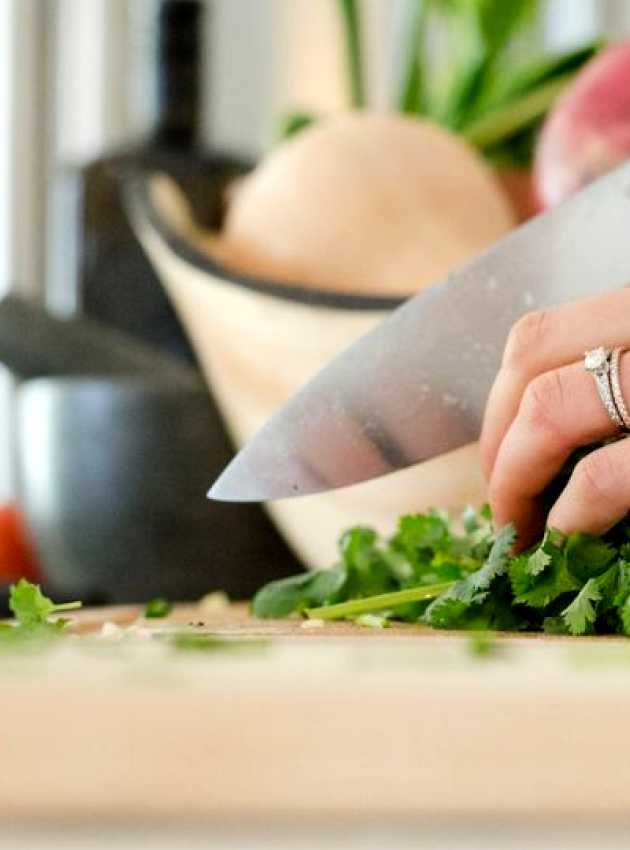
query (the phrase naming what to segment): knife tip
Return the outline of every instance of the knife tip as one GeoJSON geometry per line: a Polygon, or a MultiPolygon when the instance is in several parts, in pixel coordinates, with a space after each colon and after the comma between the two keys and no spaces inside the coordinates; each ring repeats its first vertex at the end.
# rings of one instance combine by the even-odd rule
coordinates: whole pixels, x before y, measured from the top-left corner
{"type": "Polygon", "coordinates": [[[233,501],[233,498],[229,497],[224,491],[224,488],[221,483],[222,476],[220,476],[212,485],[207,492],[206,496],[209,500],[216,501],[233,501]]]}
{"type": "Polygon", "coordinates": [[[231,502],[257,502],[262,500],[263,496],[258,492],[258,488],[253,486],[251,481],[245,480],[238,474],[238,468],[235,473],[235,464],[233,461],[221,474],[212,485],[207,492],[207,498],[212,501],[231,502]]]}

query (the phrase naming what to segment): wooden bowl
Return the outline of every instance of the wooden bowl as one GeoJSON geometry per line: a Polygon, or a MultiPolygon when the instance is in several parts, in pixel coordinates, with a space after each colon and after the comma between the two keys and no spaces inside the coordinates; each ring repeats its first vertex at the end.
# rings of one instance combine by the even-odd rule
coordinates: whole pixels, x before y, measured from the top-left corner
{"type": "MultiPolygon", "coordinates": [[[[236,447],[242,446],[293,393],[329,360],[382,320],[401,302],[397,298],[364,296],[326,291],[235,274],[213,260],[208,250],[212,235],[199,229],[175,188],[162,177],[146,175],[129,179],[126,188],[127,206],[135,231],[179,313],[236,447]]],[[[479,504],[485,496],[475,444],[447,455],[381,479],[332,492],[277,502],[266,506],[282,534],[308,567],[328,566],[336,557],[336,543],[341,531],[353,524],[371,525],[388,534],[401,514],[438,506],[457,512],[469,503],[479,504]]]]}

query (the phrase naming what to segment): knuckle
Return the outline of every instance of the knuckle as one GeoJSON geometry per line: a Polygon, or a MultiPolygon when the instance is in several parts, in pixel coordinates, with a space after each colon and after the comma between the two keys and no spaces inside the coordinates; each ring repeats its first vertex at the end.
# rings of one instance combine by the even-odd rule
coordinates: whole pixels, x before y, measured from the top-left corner
{"type": "Polygon", "coordinates": [[[521,406],[521,414],[533,428],[552,431],[564,443],[564,430],[561,424],[564,401],[564,391],[561,377],[557,371],[541,374],[528,385],[524,394],[521,406]]]}
{"type": "Polygon", "coordinates": [[[521,317],[513,326],[509,334],[505,349],[503,361],[505,365],[511,368],[522,368],[523,364],[533,357],[546,335],[548,320],[548,311],[541,310],[530,312],[521,317]]]}
{"type": "Polygon", "coordinates": [[[619,469],[605,450],[599,450],[591,453],[584,458],[577,464],[573,473],[581,495],[589,501],[594,500],[614,501],[619,489],[619,469]]]}

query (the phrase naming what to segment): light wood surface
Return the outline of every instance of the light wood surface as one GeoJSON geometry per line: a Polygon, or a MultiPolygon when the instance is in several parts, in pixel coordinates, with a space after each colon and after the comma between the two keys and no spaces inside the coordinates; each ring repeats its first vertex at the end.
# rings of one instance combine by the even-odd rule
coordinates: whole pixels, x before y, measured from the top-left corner
{"type": "Polygon", "coordinates": [[[630,713],[630,643],[620,640],[502,638],[487,658],[473,655],[469,636],[439,633],[408,626],[379,632],[345,624],[305,629],[299,621],[254,621],[240,605],[208,614],[193,607],[179,607],[173,620],[206,624],[193,628],[228,638],[257,638],[250,648],[209,653],[176,651],[158,639],[88,639],[107,620],[126,626],[134,622],[140,610],[132,607],[80,613],[75,620],[82,636],[69,640],[59,649],[37,657],[0,656],[2,707],[0,734],[0,818],[7,821],[40,819],[208,819],[219,822],[265,819],[338,818],[524,818],[536,821],[557,818],[630,820],[630,743],[626,730],[630,713]]]}

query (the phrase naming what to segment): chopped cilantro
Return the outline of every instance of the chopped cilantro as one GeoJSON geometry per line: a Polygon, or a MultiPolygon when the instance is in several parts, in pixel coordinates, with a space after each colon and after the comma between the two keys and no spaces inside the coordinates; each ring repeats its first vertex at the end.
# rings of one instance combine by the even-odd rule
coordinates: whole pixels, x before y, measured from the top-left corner
{"type": "Polygon", "coordinates": [[[268,647],[268,642],[260,640],[230,639],[220,638],[210,634],[183,631],[167,638],[167,642],[176,649],[205,653],[209,653],[221,651],[259,651],[268,647]]]}
{"type": "Polygon", "coordinates": [[[10,587],[9,606],[15,616],[14,623],[3,623],[0,629],[0,647],[15,647],[38,646],[58,637],[65,631],[68,621],[63,618],[51,619],[52,615],[62,611],[72,610],[81,607],[81,602],[73,602],[57,604],[43,594],[39,586],[22,579],[16,584],[10,587]]]}
{"type": "Polygon", "coordinates": [[[172,604],[165,597],[156,597],[147,602],[144,609],[144,618],[163,618],[167,616],[172,609],[172,604]]]}
{"type": "Polygon", "coordinates": [[[73,602],[57,604],[43,594],[39,586],[31,583],[25,579],[21,579],[18,583],[10,587],[9,606],[21,626],[34,627],[48,622],[48,618],[53,614],[62,611],[75,609],[81,607],[81,602],[73,602]]]}
{"type": "Polygon", "coordinates": [[[358,527],[341,536],[339,562],[332,568],[271,583],[259,591],[253,602],[254,613],[261,617],[301,615],[327,620],[346,619],[377,624],[380,612],[385,612],[387,624],[394,620],[421,623],[440,629],[543,631],[547,633],[577,635],[607,633],[630,634],[630,516],[602,537],[579,533],[566,536],[550,527],[535,546],[514,556],[515,532],[510,525],[494,533],[489,508],[476,512],[468,507],[457,524],[440,511],[403,515],[393,536],[385,542],[370,528],[358,527]]]}

